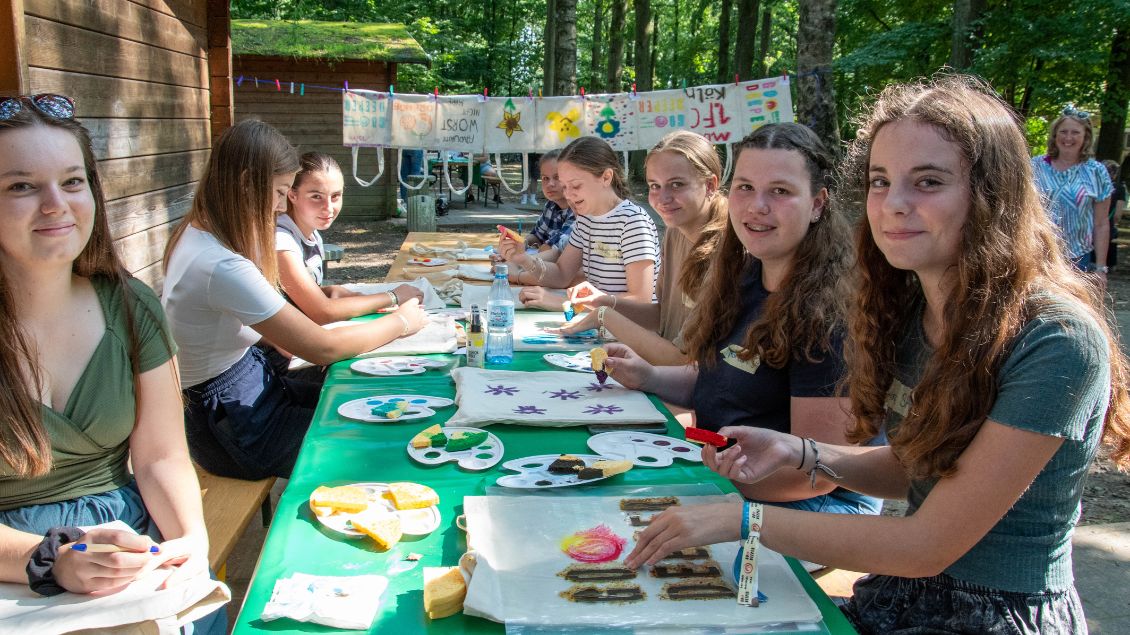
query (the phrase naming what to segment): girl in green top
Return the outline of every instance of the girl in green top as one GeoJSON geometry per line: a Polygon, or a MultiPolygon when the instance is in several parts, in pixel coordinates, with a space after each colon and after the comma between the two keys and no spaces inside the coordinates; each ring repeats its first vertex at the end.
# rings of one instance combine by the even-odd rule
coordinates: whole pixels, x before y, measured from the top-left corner
{"type": "Polygon", "coordinates": [[[986,87],[963,77],[922,85],[893,85],[884,90],[861,129],[843,179],[866,209],[857,232],[858,281],[849,320],[849,394],[856,424],[849,438],[858,442],[887,431],[889,447],[834,446],[760,428],[722,428],[738,444],[726,451],[704,450],[704,462],[719,473],[740,482],[755,482],[779,470],[798,469],[856,492],[909,501],[907,517],[828,515],[740,503],[667,510],[651,523],[626,561],[630,567],[653,562],[678,548],[737,539],[753,526],[766,546],[786,554],[846,569],[873,573],[859,582],[845,612],[861,632],[1083,633],[1087,628],[1073,584],[1070,537],[1079,515],[1083,480],[1102,440],[1111,444],[1113,460],[1125,468],[1130,462],[1130,403],[1126,398],[1127,366],[1091,281],[1076,274],[1063,256],[1034,185],[1025,140],[1014,112],[986,87]]]}
{"type": "MultiPolygon", "coordinates": [[[[117,588],[160,565],[175,567],[167,585],[207,573],[208,539],[202,514],[199,486],[186,447],[173,345],[157,298],[149,288],[129,276],[113,250],[107,212],[88,133],[74,118],[74,102],[60,94],[0,99],[0,386],[0,581],[26,584],[42,595],[99,592],[117,588]],[[101,528],[84,533],[75,527],[99,525],[118,519],[139,533],[101,528]],[[81,552],[72,546],[98,543],[115,546],[120,553],[81,552]]],[[[224,610],[195,622],[196,633],[223,633],[227,624],[224,610]]]]}

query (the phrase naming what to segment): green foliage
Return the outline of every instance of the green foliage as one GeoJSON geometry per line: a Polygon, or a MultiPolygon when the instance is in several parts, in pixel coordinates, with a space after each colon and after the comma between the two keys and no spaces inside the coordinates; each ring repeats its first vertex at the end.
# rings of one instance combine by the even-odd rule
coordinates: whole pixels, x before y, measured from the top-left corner
{"type": "Polygon", "coordinates": [[[417,63],[428,60],[424,51],[408,33],[404,25],[384,23],[290,21],[270,20],[233,20],[231,24],[232,47],[234,53],[268,56],[287,56],[306,59],[321,58],[332,60],[352,59],[417,63]]]}

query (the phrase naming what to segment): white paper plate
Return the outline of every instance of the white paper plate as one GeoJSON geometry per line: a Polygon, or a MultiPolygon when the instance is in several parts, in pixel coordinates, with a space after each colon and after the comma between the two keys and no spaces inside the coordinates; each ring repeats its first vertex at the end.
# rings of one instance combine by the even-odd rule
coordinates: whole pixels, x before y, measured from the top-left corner
{"type": "Polygon", "coordinates": [[[428,368],[439,368],[445,366],[447,362],[421,357],[395,356],[393,357],[375,357],[356,360],[349,366],[353,370],[360,373],[376,376],[398,376],[424,373],[428,368]]]}
{"type": "MultiPolygon", "coordinates": [[[[407,451],[411,458],[422,464],[431,465],[436,465],[456,460],[461,468],[474,471],[484,470],[494,466],[500,461],[504,453],[504,447],[500,439],[491,433],[487,431],[487,439],[481,444],[463,451],[449,452],[443,447],[414,448],[409,441],[407,451]]],[[[446,427],[441,430],[450,438],[456,432],[484,432],[480,429],[468,427],[446,427]]]]}
{"type": "MultiPolygon", "coordinates": [[[[498,479],[497,484],[505,487],[531,489],[541,489],[563,487],[585,484],[603,480],[609,477],[581,480],[574,474],[553,474],[548,471],[549,465],[559,458],[560,454],[548,454],[515,459],[502,464],[503,469],[518,472],[518,474],[504,476],[498,479]]],[[[607,460],[611,457],[583,454],[569,454],[575,457],[584,460],[587,466],[598,460],[607,460]]]]}
{"type": "Polygon", "coordinates": [[[631,460],[634,465],[644,467],[663,467],[670,466],[676,458],[694,462],[701,462],[701,447],[681,439],[656,434],[626,431],[613,431],[590,436],[587,442],[588,446],[596,452],[604,456],[631,460]]]}
{"type": "Polygon", "coordinates": [[[454,402],[450,399],[417,395],[375,395],[375,396],[357,399],[342,404],[338,409],[338,414],[343,417],[354,420],[376,423],[392,423],[425,418],[433,416],[436,412],[431,408],[451,406],[454,402]],[[391,419],[378,415],[371,414],[372,409],[390,401],[407,401],[410,409],[400,417],[395,419],[391,419]]]}
{"type": "Polygon", "coordinates": [[[436,266],[440,266],[448,264],[449,260],[442,258],[424,258],[417,257],[407,260],[406,264],[409,265],[431,267],[436,266]]]}
{"type": "Polygon", "coordinates": [[[412,536],[425,536],[438,528],[441,518],[440,512],[436,506],[414,510],[396,510],[391,501],[383,497],[383,493],[388,489],[388,483],[356,483],[352,485],[366,491],[371,505],[364,511],[353,514],[341,513],[319,516],[310,502],[311,511],[322,525],[334,531],[350,537],[364,537],[363,533],[350,528],[349,521],[356,517],[368,517],[392,514],[400,515],[403,535],[412,536]]]}
{"type": "Polygon", "coordinates": [[[595,373],[591,367],[591,358],[590,353],[586,351],[582,351],[571,355],[563,353],[547,353],[542,357],[546,362],[564,369],[579,372],[595,373]]]}

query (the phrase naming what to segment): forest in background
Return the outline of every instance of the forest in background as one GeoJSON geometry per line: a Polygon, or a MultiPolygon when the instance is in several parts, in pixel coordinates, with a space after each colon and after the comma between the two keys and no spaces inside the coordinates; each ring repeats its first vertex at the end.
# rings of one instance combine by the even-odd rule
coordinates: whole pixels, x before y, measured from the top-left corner
{"type": "Polygon", "coordinates": [[[795,76],[797,118],[831,141],[851,138],[860,105],[889,82],[928,76],[947,66],[983,77],[1026,118],[1029,141],[1038,149],[1046,141],[1046,127],[1068,102],[1097,115],[1099,157],[1120,159],[1125,149],[1126,112],[1130,97],[1130,0],[1097,0],[1055,3],[1044,0],[563,0],[434,0],[422,3],[400,0],[232,0],[233,17],[403,23],[432,59],[432,66],[401,65],[396,90],[407,92],[479,93],[486,87],[491,95],[576,94],[582,87],[589,93],[674,88],[791,73],[795,76]]]}

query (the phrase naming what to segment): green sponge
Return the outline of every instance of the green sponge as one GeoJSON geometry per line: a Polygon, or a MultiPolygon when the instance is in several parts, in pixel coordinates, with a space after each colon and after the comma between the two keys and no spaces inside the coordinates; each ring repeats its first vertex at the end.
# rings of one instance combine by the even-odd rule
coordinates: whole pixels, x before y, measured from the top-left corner
{"type": "Polygon", "coordinates": [[[449,438],[445,449],[449,452],[455,452],[471,448],[481,444],[486,440],[488,433],[484,431],[476,432],[456,432],[449,438]]]}

